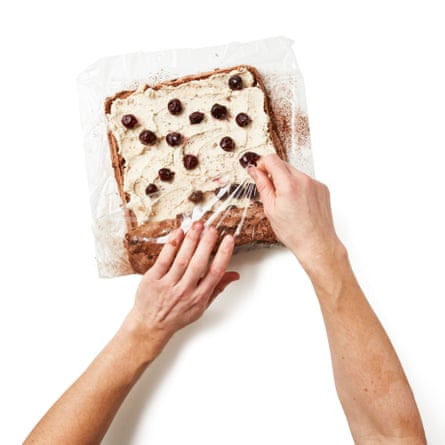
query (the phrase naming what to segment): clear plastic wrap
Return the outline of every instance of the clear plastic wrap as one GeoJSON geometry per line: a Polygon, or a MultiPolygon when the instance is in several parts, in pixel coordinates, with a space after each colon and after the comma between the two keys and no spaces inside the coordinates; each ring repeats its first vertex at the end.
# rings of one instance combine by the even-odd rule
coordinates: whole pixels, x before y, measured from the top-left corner
{"type": "MultiPolygon", "coordinates": [[[[236,238],[241,239],[248,209],[257,204],[255,197],[256,191],[248,179],[243,179],[236,184],[220,175],[215,193],[199,203],[194,204],[191,210],[178,216],[175,223],[169,224],[157,232],[140,230],[129,239],[129,221],[133,218],[131,225],[135,227],[135,215],[127,209],[113,169],[109,136],[110,126],[103,107],[109,97],[114,97],[121,92],[137,90],[142,85],[153,86],[169,80],[231,67],[251,65],[259,72],[267,94],[277,134],[285,150],[285,155],[289,163],[310,175],[314,174],[303,80],[292,49],[292,41],[281,37],[247,43],[231,43],[223,46],[195,49],[182,49],[158,52],[129,54],[101,59],[78,76],[78,88],[93,224],[98,270],[100,277],[112,277],[141,271],[129,261],[129,244],[146,243],[157,244],[161,247],[171,229],[179,225],[186,231],[194,220],[203,220],[207,224],[212,224],[224,231],[228,230],[227,222],[231,209],[240,204],[240,199],[244,203],[231,223],[230,231],[236,238]]],[[[251,239],[240,243],[245,248],[265,244],[256,242],[256,238],[253,234],[251,239]]]]}

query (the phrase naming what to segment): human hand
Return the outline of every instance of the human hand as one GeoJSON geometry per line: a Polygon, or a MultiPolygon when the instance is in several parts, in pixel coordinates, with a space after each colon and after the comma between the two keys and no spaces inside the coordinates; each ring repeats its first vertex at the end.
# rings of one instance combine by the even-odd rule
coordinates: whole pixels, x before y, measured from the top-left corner
{"type": "Polygon", "coordinates": [[[226,271],[233,252],[234,240],[231,235],[226,235],[220,245],[214,257],[210,262],[210,257],[219,235],[217,230],[211,226],[205,229],[201,222],[195,222],[185,236],[181,229],[175,230],[165,244],[156,262],[144,275],[137,290],[134,306],[130,314],[132,319],[144,333],[145,338],[149,338],[152,348],[154,342],[158,353],[174,333],[199,318],[219,293],[223,291],[228,284],[239,279],[239,273],[226,271]]]}
{"type": "Polygon", "coordinates": [[[264,207],[264,211],[278,239],[294,253],[307,272],[318,270],[324,265],[335,260],[337,254],[343,247],[335,231],[331,211],[329,190],[325,185],[294,168],[274,154],[260,158],[257,167],[249,167],[248,172],[256,184],[264,207]]]}

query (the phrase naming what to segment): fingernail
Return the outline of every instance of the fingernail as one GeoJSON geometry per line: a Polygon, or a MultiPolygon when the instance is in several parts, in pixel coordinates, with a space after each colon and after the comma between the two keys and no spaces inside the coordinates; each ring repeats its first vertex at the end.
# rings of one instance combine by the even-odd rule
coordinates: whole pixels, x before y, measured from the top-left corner
{"type": "Polygon", "coordinates": [[[234,241],[234,237],[230,234],[226,234],[223,239],[222,244],[224,244],[224,246],[227,246],[233,243],[234,241]]]}
{"type": "Polygon", "coordinates": [[[202,227],[202,223],[199,221],[195,221],[194,223],[193,221],[192,228],[194,230],[200,230],[202,227]]]}

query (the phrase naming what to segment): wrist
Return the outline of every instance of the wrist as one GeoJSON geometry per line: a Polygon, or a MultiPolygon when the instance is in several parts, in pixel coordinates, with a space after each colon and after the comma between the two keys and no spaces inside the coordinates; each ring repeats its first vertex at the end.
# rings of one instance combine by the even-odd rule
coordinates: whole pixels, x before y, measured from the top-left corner
{"type": "Polygon", "coordinates": [[[169,333],[150,325],[138,315],[133,308],[126,317],[121,327],[121,331],[127,336],[128,340],[132,345],[136,354],[140,357],[142,362],[146,362],[147,365],[153,361],[161,352],[171,337],[169,333]]]}
{"type": "Polygon", "coordinates": [[[332,297],[336,295],[336,289],[340,288],[345,280],[349,280],[353,275],[349,260],[347,249],[339,240],[328,252],[324,252],[314,257],[309,261],[305,262],[301,262],[303,267],[312,283],[317,295],[319,298],[332,297]]]}

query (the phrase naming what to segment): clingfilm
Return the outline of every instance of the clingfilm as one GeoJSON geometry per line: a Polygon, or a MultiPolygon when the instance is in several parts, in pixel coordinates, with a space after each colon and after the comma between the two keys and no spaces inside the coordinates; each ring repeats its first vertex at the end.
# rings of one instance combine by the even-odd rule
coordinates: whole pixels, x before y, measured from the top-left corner
{"type": "MultiPolygon", "coordinates": [[[[99,274],[103,277],[111,277],[135,272],[129,260],[126,243],[128,230],[128,213],[124,209],[112,166],[108,136],[110,125],[104,112],[104,102],[121,91],[136,90],[143,85],[154,85],[175,78],[240,65],[251,65],[259,71],[268,96],[278,135],[286,151],[286,156],[289,163],[310,175],[314,175],[303,80],[292,50],[292,42],[282,37],[248,43],[232,43],[218,47],[194,49],[183,49],[150,53],[140,53],[117,56],[100,60],[79,75],[78,84],[82,125],[91,203],[93,232],[95,237],[96,256],[99,274]]],[[[251,208],[258,205],[257,192],[250,179],[246,176],[239,181],[221,176],[214,193],[208,193],[205,202],[192,205],[180,214],[175,224],[158,235],[138,233],[133,235],[133,242],[164,243],[171,229],[180,225],[186,232],[194,220],[202,220],[219,228],[223,235],[229,225],[235,237],[240,238],[251,208]],[[231,212],[235,206],[239,208],[236,219],[231,218],[231,212]]],[[[252,235],[251,243],[242,243],[247,247],[257,246],[252,235]]],[[[144,183],[139,186],[144,188],[148,185],[144,183]]]]}

